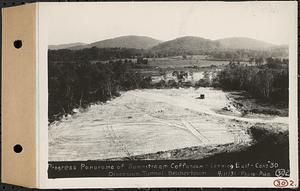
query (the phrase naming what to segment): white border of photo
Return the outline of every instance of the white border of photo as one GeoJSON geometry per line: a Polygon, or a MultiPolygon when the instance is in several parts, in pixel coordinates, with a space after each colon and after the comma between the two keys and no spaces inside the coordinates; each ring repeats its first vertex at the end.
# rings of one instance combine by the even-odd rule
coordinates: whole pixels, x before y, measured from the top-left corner
{"type": "MultiPolygon", "coordinates": [[[[51,13],[49,8],[57,6],[62,7],[71,7],[76,4],[76,6],[80,5],[82,9],[88,9],[96,4],[109,4],[113,7],[117,7],[127,3],[131,4],[138,3],[126,2],[110,3],[106,2],[92,3],[93,2],[83,3],[77,3],[38,3],[37,13],[38,17],[37,22],[37,32],[38,36],[37,47],[37,85],[38,89],[37,94],[37,129],[37,143],[38,153],[37,157],[38,165],[37,171],[38,177],[38,187],[43,188],[100,188],[147,188],[154,187],[158,188],[181,187],[199,188],[200,187],[211,187],[222,188],[226,187],[255,188],[265,187],[274,188],[273,181],[279,178],[273,177],[150,177],[110,178],[68,178],[48,179],[47,171],[48,167],[48,90],[47,67],[47,62],[48,40],[49,36],[47,23],[51,22],[51,13]]],[[[288,187],[298,187],[298,138],[297,93],[297,17],[297,2],[138,2],[146,7],[149,4],[160,4],[165,3],[179,6],[183,3],[188,3],[196,5],[205,4],[212,4],[215,6],[221,6],[225,4],[231,4],[237,6],[245,3],[250,5],[261,4],[266,5],[271,4],[275,6],[286,6],[286,13],[290,15],[290,20],[286,21],[288,27],[284,30],[288,30],[290,34],[289,53],[289,116],[289,131],[290,177],[285,180],[296,182],[293,186],[289,185],[288,187]]],[[[92,17],[89,22],[95,22],[92,17]]],[[[63,33],[62,30],[57,32],[63,33]]]]}

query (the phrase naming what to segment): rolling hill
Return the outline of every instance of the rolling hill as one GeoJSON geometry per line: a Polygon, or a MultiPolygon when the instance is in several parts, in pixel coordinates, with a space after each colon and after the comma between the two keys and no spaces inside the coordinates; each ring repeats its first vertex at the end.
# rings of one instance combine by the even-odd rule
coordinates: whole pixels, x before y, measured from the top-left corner
{"type": "Polygon", "coordinates": [[[159,40],[150,37],[142,36],[136,36],[133,35],[129,36],[123,36],[104,40],[95,42],[90,44],[78,43],[67,44],[57,45],[50,45],[49,49],[55,50],[60,49],[65,49],[78,50],[82,49],[95,47],[100,48],[125,48],[142,49],[146,49],[155,53],[164,54],[196,54],[207,51],[218,50],[234,50],[239,49],[260,50],[271,49],[275,48],[279,46],[266,42],[244,37],[239,37],[225,38],[217,40],[212,40],[199,37],[191,36],[180,37],[175,39],[163,42],[159,40]]]}
{"type": "Polygon", "coordinates": [[[64,49],[68,49],[79,46],[83,46],[87,44],[85,43],[78,43],[80,42],[76,43],[65,44],[55,45],[49,45],[49,46],[48,48],[52,50],[64,49]]]}
{"type": "Polygon", "coordinates": [[[207,39],[202,38],[200,37],[186,36],[184,37],[176,38],[176,39],[164,42],[157,45],[151,48],[151,50],[155,52],[166,53],[171,53],[171,54],[176,52],[179,53],[196,53],[202,51],[204,51],[210,49],[216,49],[220,48],[220,46],[219,42],[214,41],[207,39]]]}
{"type": "Polygon", "coordinates": [[[72,47],[71,49],[80,49],[96,47],[99,48],[126,48],[143,49],[147,49],[160,43],[161,41],[156,39],[144,36],[120,36],[122,37],[118,37],[110,39],[100,41],[85,45],[81,46],[72,47]]]}
{"type": "Polygon", "coordinates": [[[221,46],[224,49],[254,49],[258,50],[271,48],[276,46],[273,44],[262,41],[257,40],[255,39],[243,37],[233,37],[231,38],[227,38],[216,40],[221,46]]]}

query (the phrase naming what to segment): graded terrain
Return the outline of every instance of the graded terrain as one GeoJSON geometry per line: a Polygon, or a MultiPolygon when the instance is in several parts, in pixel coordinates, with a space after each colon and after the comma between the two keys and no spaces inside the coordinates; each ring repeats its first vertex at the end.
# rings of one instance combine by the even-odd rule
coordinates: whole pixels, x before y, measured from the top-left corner
{"type": "MultiPolygon", "coordinates": [[[[148,154],[198,146],[205,148],[200,155],[192,156],[192,158],[202,158],[229,150],[238,150],[242,148],[249,147],[253,142],[252,138],[249,134],[248,129],[257,123],[262,124],[271,124],[281,131],[287,130],[287,117],[281,117],[269,115],[244,116],[232,105],[225,92],[211,88],[181,88],[177,89],[161,89],[133,90],[121,93],[121,96],[106,102],[93,105],[86,110],[67,117],[60,121],[54,122],[49,127],[49,161],[100,160],[112,160],[120,158],[134,158],[134,156],[145,156],[148,154]],[[206,99],[197,99],[200,94],[204,94],[206,99]]],[[[189,158],[183,155],[177,159],[189,158]]],[[[138,157],[141,159],[147,159],[147,157],[138,157]]],[[[167,151],[165,155],[171,155],[167,151]]],[[[170,158],[170,156],[165,156],[165,158],[170,158]]]]}

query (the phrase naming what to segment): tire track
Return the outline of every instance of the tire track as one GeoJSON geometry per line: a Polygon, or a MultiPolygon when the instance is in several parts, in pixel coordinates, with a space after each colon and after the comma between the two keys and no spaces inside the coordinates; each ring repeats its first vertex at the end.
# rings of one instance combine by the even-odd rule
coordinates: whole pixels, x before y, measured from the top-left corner
{"type": "Polygon", "coordinates": [[[174,97],[161,94],[146,92],[135,94],[137,93],[132,91],[127,93],[131,95],[132,96],[139,97],[143,99],[152,100],[158,102],[163,102],[174,106],[183,108],[200,113],[203,113],[217,117],[233,120],[250,122],[253,123],[279,123],[288,124],[288,117],[275,117],[272,119],[245,118],[236,116],[234,116],[219,114],[213,111],[208,107],[204,105],[201,105],[193,99],[191,97],[190,99],[186,98],[182,99],[183,98],[176,98],[174,97]]]}
{"type": "Polygon", "coordinates": [[[169,123],[165,121],[164,121],[157,117],[153,115],[152,115],[148,112],[145,109],[132,106],[125,105],[126,108],[130,109],[139,110],[141,111],[145,114],[154,119],[158,122],[169,126],[174,127],[181,129],[190,133],[194,136],[203,144],[207,144],[210,140],[206,137],[199,131],[187,120],[183,121],[183,120],[181,121],[182,125],[180,125],[173,123],[169,123]]]}
{"type": "MultiPolygon", "coordinates": [[[[123,153],[125,153],[128,158],[131,158],[131,155],[127,148],[125,144],[121,142],[119,135],[118,137],[117,135],[112,127],[112,126],[113,125],[109,124],[111,119],[111,117],[109,117],[107,121],[106,129],[109,135],[110,138],[111,136],[111,141],[113,142],[115,146],[114,147],[121,151],[123,153]]],[[[108,116],[113,116],[114,115],[110,115],[108,116]]]]}

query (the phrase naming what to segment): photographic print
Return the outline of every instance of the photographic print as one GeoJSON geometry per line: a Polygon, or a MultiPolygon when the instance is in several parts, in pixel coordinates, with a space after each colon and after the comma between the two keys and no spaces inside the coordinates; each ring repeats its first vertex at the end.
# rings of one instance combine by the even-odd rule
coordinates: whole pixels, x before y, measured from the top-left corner
{"type": "Polygon", "coordinates": [[[48,27],[48,157],[48,178],[93,177],[289,177],[290,170],[289,139],[290,124],[289,101],[289,68],[298,64],[291,62],[289,48],[290,39],[288,7],[284,4],[268,3],[204,3],[163,2],[159,3],[101,3],[82,6],[80,3],[66,4],[48,7],[51,17],[48,27]]]}

